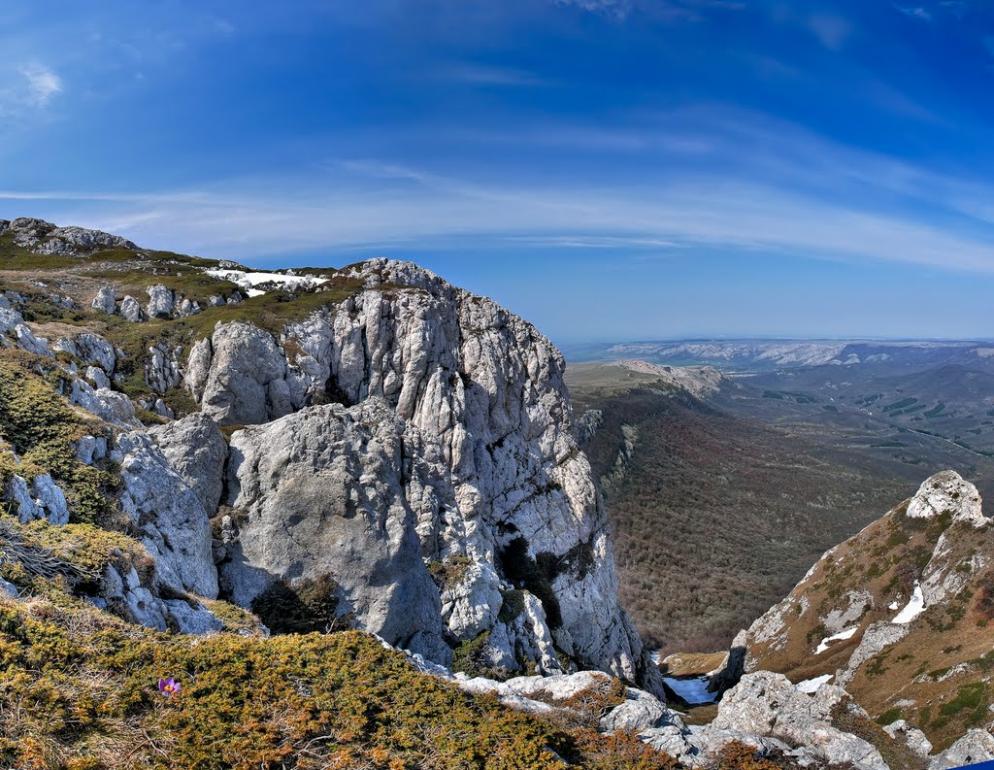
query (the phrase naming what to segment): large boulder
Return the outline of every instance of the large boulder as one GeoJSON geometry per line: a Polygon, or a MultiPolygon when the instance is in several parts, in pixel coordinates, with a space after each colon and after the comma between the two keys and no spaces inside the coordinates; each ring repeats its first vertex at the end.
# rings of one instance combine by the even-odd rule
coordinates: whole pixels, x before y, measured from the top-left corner
{"type": "Polygon", "coordinates": [[[97,293],[91,301],[91,308],[95,310],[110,315],[114,315],[116,308],[116,293],[114,288],[108,284],[100,287],[97,293]]]}
{"type": "Polygon", "coordinates": [[[120,313],[123,318],[130,322],[139,322],[143,320],[143,312],[140,304],[137,299],[129,295],[125,295],[120,304],[120,313]]]}
{"type": "MultiPolygon", "coordinates": [[[[217,325],[211,340],[211,364],[204,381],[201,396],[202,410],[221,424],[258,424],[285,415],[292,411],[285,380],[286,359],[271,334],[250,324],[239,322],[217,325]]],[[[191,376],[195,378],[199,375],[194,372],[191,376]]]]}
{"type": "Polygon", "coordinates": [[[427,498],[415,499],[413,491],[430,482],[430,471],[420,466],[418,440],[382,401],[372,400],[350,409],[337,405],[311,407],[268,424],[235,432],[231,439],[227,504],[236,509],[237,541],[229,546],[230,560],[221,567],[224,585],[239,605],[250,607],[280,585],[292,591],[305,583],[330,585],[338,616],[353,615],[364,629],[445,665],[452,655],[443,638],[439,593],[423,562],[415,525],[427,498]],[[422,478],[408,482],[408,475],[422,478]]]}
{"type": "Polygon", "coordinates": [[[175,301],[173,292],[165,286],[161,284],[149,286],[146,291],[149,297],[146,312],[150,318],[167,318],[172,315],[175,301]]]}
{"type": "Polygon", "coordinates": [[[845,708],[856,708],[843,689],[830,685],[823,686],[812,695],[801,692],[783,675],[764,671],[744,675],[739,683],[725,694],[719,706],[718,713],[707,729],[717,731],[728,730],[752,735],[772,737],[808,749],[825,762],[842,765],[849,764],[857,770],[889,770],[878,750],[865,740],[835,727],[832,722],[836,711],[845,708]]]}
{"type": "Polygon", "coordinates": [[[77,378],[72,381],[69,399],[72,403],[110,423],[123,427],[132,428],[140,427],[140,422],[136,419],[134,406],[130,399],[124,394],[105,388],[95,389],[82,379],[77,378]]]}

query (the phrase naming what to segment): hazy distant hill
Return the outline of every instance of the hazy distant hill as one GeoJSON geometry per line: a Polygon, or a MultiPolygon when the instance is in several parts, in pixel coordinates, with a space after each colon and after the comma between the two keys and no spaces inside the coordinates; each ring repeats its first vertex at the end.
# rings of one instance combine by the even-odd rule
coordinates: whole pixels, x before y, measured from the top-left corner
{"type": "Polygon", "coordinates": [[[563,348],[567,356],[572,362],[607,361],[636,358],[655,363],[678,365],[708,364],[735,370],[760,371],[799,367],[872,365],[878,374],[930,368],[947,364],[956,364],[994,372],[994,341],[919,340],[780,340],[772,339],[726,340],[701,340],[654,341],[596,344],[563,348]]]}

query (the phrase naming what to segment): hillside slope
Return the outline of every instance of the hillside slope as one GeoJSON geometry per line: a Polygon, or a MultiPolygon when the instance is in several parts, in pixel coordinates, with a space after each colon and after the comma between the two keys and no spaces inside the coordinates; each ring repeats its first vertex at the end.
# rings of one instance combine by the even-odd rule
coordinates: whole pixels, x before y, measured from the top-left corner
{"type": "Polygon", "coordinates": [[[611,517],[622,600],[645,638],[666,652],[725,648],[737,631],[782,597],[824,550],[859,530],[876,512],[913,491],[916,482],[906,481],[882,464],[868,464],[805,439],[717,410],[664,380],[614,367],[569,367],[567,377],[578,413],[597,416],[595,429],[588,432],[584,448],[599,479],[611,517]]]}
{"type": "Polygon", "coordinates": [[[994,650],[994,528],[982,512],[980,497],[975,487],[951,471],[938,474],[924,482],[916,494],[848,540],[827,552],[786,598],[753,623],[746,634],[736,640],[748,649],[746,668],[779,671],[812,690],[828,681],[845,687],[876,720],[885,726],[900,720],[923,732],[934,747],[942,750],[970,728],[990,729],[992,722],[994,650]]]}

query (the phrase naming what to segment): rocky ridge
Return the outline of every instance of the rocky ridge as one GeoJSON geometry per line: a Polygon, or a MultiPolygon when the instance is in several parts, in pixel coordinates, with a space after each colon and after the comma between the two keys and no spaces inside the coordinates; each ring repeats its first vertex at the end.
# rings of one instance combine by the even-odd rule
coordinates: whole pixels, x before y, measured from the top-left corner
{"type": "MultiPolygon", "coordinates": [[[[784,673],[802,689],[817,692],[831,684],[843,686],[888,732],[901,737],[923,758],[931,755],[933,746],[944,752],[932,757],[930,767],[945,767],[953,744],[972,729],[994,727],[992,679],[994,633],[988,629],[994,585],[990,555],[994,550],[990,521],[983,513],[977,488],[952,471],[943,471],[925,481],[916,494],[846,542],[826,553],[791,593],[738,637],[735,645],[746,651],[744,670],[769,669],[784,673]]],[[[977,749],[972,756],[994,760],[994,751],[977,749]]]]}

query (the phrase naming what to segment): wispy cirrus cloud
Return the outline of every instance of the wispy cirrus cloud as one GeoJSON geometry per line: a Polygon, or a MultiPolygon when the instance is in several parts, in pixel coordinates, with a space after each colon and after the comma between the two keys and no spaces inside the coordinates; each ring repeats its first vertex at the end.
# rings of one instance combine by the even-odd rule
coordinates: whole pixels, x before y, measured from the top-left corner
{"type": "MultiPolygon", "coordinates": [[[[693,175],[663,184],[642,184],[633,186],[488,183],[424,173],[416,175],[430,181],[411,194],[410,180],[390,180],[355,169],[318,187],[303,188],[299,180],[235,180],[207,191],[118,195],[57,192],[47,201],[43,194],[8,191],[2,195],[10,204],[30,199],[32,211],[59,221],[119,231],[141,244],[264,264],[268,255],[298,251],[403,255],[406,248],[431,249],[469,240],[475,247],[581,249],[614,249],[636,254],[664,250],[717,249],[749,259],[751,253],[776,253],[804,259],[893,262],[994,275],[994,229],[978,219],[971,227],[947,226],[888,211],[870,211],[857,204],[753,182],[693,175]]],[[[973,203],[980,194],[994,209],[994,190],[963,190],[973,203]]]]}
{"type": "Polygon", "coordinates": [[[922,6],[907,6],[895,5],[894,8],[899,12],[908,17],[924,21],[933,21],[933,15],[929,10],[922,6]]]}
{"type": "Polygon", "coordinates": [[[806,25],[810,31],[824,47],[833,51],[838,51],[842,48],[853,33],[853,26],[848,20],[841,16],[832,14],[815,14],[807,18],[806,25]]]}
{"type": "Polygon", "coordinates": [[[549,85],[551,81],[528,70],[503,66],[496,66],[464,62],[445,66],[438,69],[436,73],[442,79],[454,82],[483,86],[529,87],[549,85]]]}
{"type": "Polygon", "coordinates": [[[26,82],[27,98],[30,104],[36,107],[46,107],[55,96],[63,91],[63,81],[53,70],[41,64],[31,63],[20,67],[18,71],[26,82]]]}
{"type": "Polygon", "coordinates": [[[557,5],[566,6],[573,6],[589,12],[601,13],[621,18],[626,17],[632,9],[633,5],[632,0],[555,0],[557,5]]]}
{"type": "Polygon", "coordinates": [[[648,18],[669,21],[700,21],[708,11],[737,11],[747,8],[746,0],[553,0],[557,5],[576,7],[589,12],[597,13],[621,20],[625,19],[636,10],[648,18]]]}

